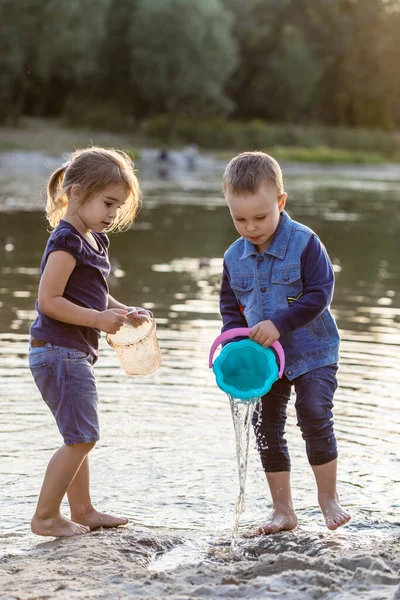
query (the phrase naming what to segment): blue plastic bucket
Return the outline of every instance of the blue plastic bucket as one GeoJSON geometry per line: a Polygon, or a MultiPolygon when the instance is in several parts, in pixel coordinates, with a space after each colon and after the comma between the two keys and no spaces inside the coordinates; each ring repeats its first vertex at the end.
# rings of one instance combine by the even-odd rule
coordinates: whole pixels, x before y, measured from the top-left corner
{"type": "Polygon", "coordinates": [[[261,397],[269,391],[276,380],[282,377],[285,363],[284,350],[279,342],[274,342],[271,347],[266,348],[250,339],[246,339],[224,346],[219,355],[213,363],[213,356],[218,344],[240,336],[248,336],[250,330],[246,328],[235,328],[220,335],[214,342],[210,350],[209,365],[213,369],[218,387],[232,397],[244,401],[254,400],[261,397]],[[280,368],[278,369],[276,353],[279,358],[280,368]]]}

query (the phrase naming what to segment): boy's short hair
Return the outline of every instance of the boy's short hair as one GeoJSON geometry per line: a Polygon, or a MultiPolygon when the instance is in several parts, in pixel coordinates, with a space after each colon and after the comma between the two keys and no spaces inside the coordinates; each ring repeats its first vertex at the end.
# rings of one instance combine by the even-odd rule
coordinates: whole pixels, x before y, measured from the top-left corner
{"type": "Polygon", "coordinates": [[[283,185],[282,171],[277,161],[272,157],[265,153],[257,151],[251,152],[244,152],[233,158],[226,167],[223,177],[222,184],[224,193],[227,191],[235,195],[241,195],[246,193],[255,194],[263,183],[272,183],[276,188],[279,196],[284,192],[283,185]]]}

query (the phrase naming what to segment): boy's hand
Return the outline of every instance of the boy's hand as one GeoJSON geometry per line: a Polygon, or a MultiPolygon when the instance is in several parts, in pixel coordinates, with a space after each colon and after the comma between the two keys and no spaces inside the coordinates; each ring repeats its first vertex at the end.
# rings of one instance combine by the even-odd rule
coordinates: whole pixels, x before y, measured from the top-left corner
{"type": "Polygon", "coordinates": [[[114,334],[118,332],[127,319],[126,314],[127,310],[115,308],[113,309],[108,309],[104,311],[98,313],[96,327],[101,330],[109,334],[114,334]]]}
{"type": "Polygon", "coordinates": [[[249,336],[252,340],[258,343],[264,347],[268,347],[274,342],[278,340],[280,336],[279,332],[272,321],[268,320],[265,320],[260,322],[252,328],[250,329],[249,336]]]}
{"type": "Polygon", "coordinates": [[[147,310],[140,307],[127,307],[127,322],[134,327],[138,327],[142,324],[144,320],[150,320],[151,316],[147,310]]]}

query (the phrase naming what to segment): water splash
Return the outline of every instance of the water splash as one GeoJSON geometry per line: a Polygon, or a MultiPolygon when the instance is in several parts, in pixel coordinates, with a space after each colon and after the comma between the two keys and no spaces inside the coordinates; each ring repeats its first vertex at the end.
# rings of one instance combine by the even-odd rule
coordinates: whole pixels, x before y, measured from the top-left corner
{"type": "Polygon", "coordinates": [[[239,482],[239,493],[236,505],[234,524],[232,535],[231,547],[231,551],[235,550],[235,542],[239,527],[240,517],[244,510],[245,506],[245,490],[247,471],[248,453],[250,433],[250,429],[253,413],[260,400],[258,397],[245,402],[241,400],[229,396],[230,403],[235,435],[239,482]]]}

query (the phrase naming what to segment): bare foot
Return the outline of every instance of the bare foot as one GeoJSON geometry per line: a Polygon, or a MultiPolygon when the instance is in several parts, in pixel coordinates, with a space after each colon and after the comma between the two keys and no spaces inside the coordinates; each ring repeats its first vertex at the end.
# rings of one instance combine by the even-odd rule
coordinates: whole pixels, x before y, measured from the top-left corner
{"type": "Polygon", "coordinates": [[[351,515],[343,509],[339,502],[338,498],[324,498],[320,496],[319,499],[319,503],[326,522],[327,527],[331,530],[335,530],[339,527],[347,523],[351,519],[351,515]]]}
{"type": "Polygon", "coordinates": [[[258,528],[256,532],[256,535],[274,534],[283,531],[287,531],[296,528],[298,522],[296,514],[293,510],[283,512],[282,510],[274,509],[269,519],[258,528]]]}
{"type": "Polygon", "coordinates": [[[90,531],[89,527],[79,524],[59,515],[53,518],[40,518],[35,514],[31,522],[31,529],[33,533],[44,536],[61,537],[67,537],[84,534],[90,531]]]}
{"type": "Polygon", "coordinates": [[[96,529],[102,527],[108,528],[112,528],[121,526],[125,525],[130,521],[126,518],[115,517],[106,513],[102,513],[94,509],[92,511],[83,513],[71,513],[71,518],[76,522],[89,527],[91,530],[96,529]]]}

